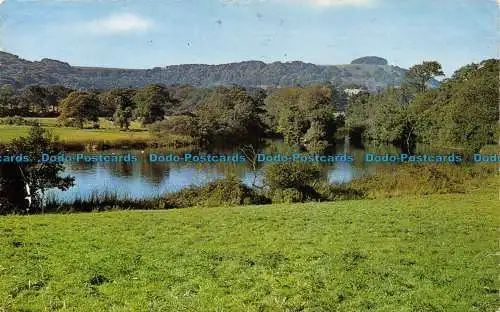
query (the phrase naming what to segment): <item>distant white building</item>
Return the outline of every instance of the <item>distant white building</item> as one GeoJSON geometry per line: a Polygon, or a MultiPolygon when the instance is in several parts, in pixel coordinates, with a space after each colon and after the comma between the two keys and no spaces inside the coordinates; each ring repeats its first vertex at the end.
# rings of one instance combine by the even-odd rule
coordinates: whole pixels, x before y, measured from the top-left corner
{"type": "Polygon", "coordinates": [[[347,88],[349,89],[344,89],[344,93],[345,93],[349,96],[353,96],[363,92],[366,92],[366,90],[359,88],[347,88]]]}

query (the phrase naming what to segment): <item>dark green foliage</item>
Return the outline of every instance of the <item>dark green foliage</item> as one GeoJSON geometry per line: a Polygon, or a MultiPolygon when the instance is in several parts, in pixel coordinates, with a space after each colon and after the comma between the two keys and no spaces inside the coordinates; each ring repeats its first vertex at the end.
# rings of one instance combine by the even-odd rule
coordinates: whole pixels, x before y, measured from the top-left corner
{"type": "Polygon", "coordinates": [[[363,93],[350,97],[345,123],[346,127],[354,142],[358,143],[362,140],[373,141],[381,144],[390,143],[405,145],[407,146],[413,143],[415,123],[409,111],[408,105],[406,104],[403,90],[399,89],[390,88],[385,91],[372,95],[363,93]]]}
{"type": "Polygon", "coordinates": [[[320,153],[324,152],[333,144],[335,132],[337,128],[337,124],[335,114],[335,108],[332,102],[332,88],[328,85],[315,85],[303,88],[294,87],[279,89],[267,97],[265,101],[266,117],[266,123],[273,131],[282,135],[287,144],[292,145],[302,146],[310,152],[320,153]]]}
{"type": "Polygon", "coordinates": [[[363,139],[379,142],[387,142],[401,144],[409,149],[417,142],[443,147],[460,147],[465,149],[468,154],[478,151],[487,144],[492,144],[497,140],[499,133],[498,83],[499,69],[499,60],[488,60],[478,64],[468,65],[458,70],[451,79],[445,80],[438,89],[428,89],[427,83],[430,78],[442,74],[439,63],[435,62],[427,62],[413,67],[408,73],[408,84],[399,89],[391,89],[375,95],[364,94],[351,97],[347,111],[346,127],[355,137],[362,133],[363,139]]]}
{"type": "Polygon", "coordinates": [[[321,195],[324,201],[350,200],[356,200],[365,198],[365,193],[361,190],[356,188],[349,185],[341,184],[328,184],[318,188],[318,191],[321,195]]]}
{"type": "Polygon", "coordinates": [[[172,105],[168,91],[165,86],[158,84],[151,84],[143,88],[137,90],[133,98],[136,108],[135,113],[135,117],[140,119],[144,125],[153,123],[156,121],[163,120],[166,112],[172,105]]]}
{"type": "Polygon", "coordinates": [[[21,112],[19,108],[20,98],[15,92],[12,85],[0,85],[0,117],[19,115],[21,115],[21,112]]]}
{"type": "Polygon", "coordinates": [[[296,203],[305,201],[305,197],[303,193],[297,189],[295,188],[287,188],[283,189],[275,189],[275,190],[271,192],[272,198],[272,203],[274,204],[285,203],[296,203]]]}
{"type": "Polygon", "coordinates": [[[60,122],[64,123],[69,120],[73,120],[79,128],[83,128],[84,122],[87,121],[98,121],[99,109],[99,101],[96,95],[91,93],[79,91],[76,91],[69,94],[68,97],[63,100],[60,105],[61,114],[59,117],[60,122]]]}
{"type": "Polygon", "coordinates": [[[498,93],[499,60],[488,60],[478,64],[468,65],[458,70],[451,79],[445,81],[439,89],[419,94],[412,103],[411,109],[416,121],[416,132],[419,141],[444,146],[460,146],[465,148],[470,152],[478,152],[484,145],[494,143],[498,137],[498,122],[499,118],[498,93]]]}
{"type": "Polygon", "coordinates": [[[73,90],[60,85],[51,85],[47,86],[39,85],[30,85],[23,89],[16,91],[12,85],[2,85],[0,88],[0,116],[15,116],[13,115],[30,116],[34,115],[43,116],[55,116],[57,113],[58,106],[61,100],[65,98],[73,90]]]}
{"type": "Polygon", "coordinates": [[[203,186],[187,188],[175,193],[165,195],[164,204],[166,208],[180,208],[196,206],[198,205],[205,206],[238,205],[263,204],[270,203],[270,200],[243,184],[239,178],[232,176],[211,182],[203,186]]]}
{"type": "Polygon", "coordinates": [[[47,104],[51,107],[52,111],[56,111],[58,108],[60,102],[67,97],[70,93],[74,91],[70,88],[60,85],[49,85],[45,87],[47,89],[48,97],[47,104]]]}
{"type": "MultiPolygon", "coordinates": [[[[238,145],[250,143],[258,143],[264,135],[264,126],[261,120],[261,115],[263,111],[261,108],[262,100],[258,97],[251,96],[245,89],[238,87],[217,87],[208,93],[202,92],[204,96],[196,100],[197,104],[192,108],[192,112],[188,111],[181,115],[169,116],[166,120],[154,123],[150,128],[156,137],[161,138],[169,138],[173,135],[183,136],[188,137],[199,144],[204,146],[225,145],[229,144],[238,145]]],[[[182,100],[180,105],[187,108],[189,104],[185,104],[182,100]]],[[[190,92],[198,97],[201,93],[190,92]]]]}
{"type": "Polygon", "coordinates": [[[370,119],[374,112],[373,102],[370,99],[370,95],[367,93],[360,93],[349,98],[348,105],[346,112],[345,126],[347,130],[354,140],[359,142],[363,137],[365,132],[370,126],[370,119]]]}
{"type": "Polygon", "coordinates": [[[113,89],[103,92],[98,95],[100,107],[99,108],[99,116],[109,118],[113,117],[117,109],[124,111],[125,109],[130,107],[133,110],[134,106],[133,98],[135,94],[136,90],[134,89],[113,89]]]}
{"type": "Polygon", "coordinates": [[[19,116],[12,116],[14,117],[10,117],[0,118],[0,125],[28,125],[32,126],[40,124],[35,120],[28,120],[23,118],[19,116]]]}
{"type": "Polygon", "coordinates": [[[264,127],[259,116],[263,112],[261,108],[262,102],[249,95],[244,88],[237,87],[218,87],[207,95],[194,111],[198,128],[198,136],[203,144],[208,145],[221,143],[230,144],[241,144],[258,142],[264,134],[264,127]]]}
{"type": "Polygon", "coordinates": [[[32,197],[32,205],[29,211],[31,213],[36,213],[42,211],[44,192],[48,189],[57,187],[62,190],[66,190],[73,185],[74,178],[67,176],[62,178],[59,174],[64,170],[62,163],[55,162],[45,163],[39,163],[41,153],[47,153],[54,156],[60,152],[59,144],[57,139],[44,129],[39,126],[35,126],[30,129],[29,136],[13,140],[0,154],[21,155],[28,156],[29,161],[24,163],[0,163],[0,175],[3,179],[0,183],[0,198],[3,198],[4,203],[9,202],[11,205],[3,206],[2,213],[16,213],[23,212],[27,207],[27,203],[23,200],[27,194],[24,186],[28,183],[32,197]]]}
{"type": "Polygon", "coordinates": [[[303,137],[303,143],[307,150],[311,153],[321,154],[328,149],[330,143],[327,139],[327,135],[326,126],[319,122],[315,121],[311,123],[309,128],[303,137]]]}
{"type": "Polygon", "coordinates": [[[171,134],[178,135],[189,136],[195,138],[199,138],[199,133],[198,120],[196,117],[188,115],[183,115],[179,116],[172,116],[168,117],[168,119],[155,123],[150,126],[150,130],[159,138],[161,138],[171,134]]]}
{"type": "Polygon", "coordinates": [[[129,127],[132,119],[133,113],[133,108],[129,106],[124,108],[122,106],[118,106],[113,116],[113,120],[116,125],[122,129],[128,130],[129,127]]]}
{"type": "Polygon", "coordinates": [[[424,92],[428,89],[428,84],[430,80],[438,76],[444,76],[444,72],[442,70],[441,64],[435,61],[425,61],[421,64],[415,65],[409,69],[406,75],[405,80],[405,85],[407,85],[411,91],[415,93],[424,92]]]}
{"type": "Polygon", "coordinates": [[[369,99],[374,102],[371,105],[374,109],[369,128],[366,133],[366,137],[371,140],[381,143],[395,143],[404,141],[407,137],[411,123],[409,119],[408,109],[403,100],[399,90],[389,89],[385,92],[374,96],[369,99]]]}
{"type": "Polygon", "coordinates": [[[50,98],[49,100],[50,95],[47,89],[41,86],[37,85],[31,85],[22,90],[22,98],[26,102],[28,109],[33,111],[38,110],[42,112],[46,111],[49,104],[50,98]]]}
{"type": "Polygon", "coordinates": [[[320,168],[317,165],[300,162],[291,161],[289,162],[268,164],[264,169],[264,185],[268,190],[274,200],[283,200],[287,201],[292,200],[292,202],[320,199],[320,195],[315,189],[322,175],[320,168]]]}

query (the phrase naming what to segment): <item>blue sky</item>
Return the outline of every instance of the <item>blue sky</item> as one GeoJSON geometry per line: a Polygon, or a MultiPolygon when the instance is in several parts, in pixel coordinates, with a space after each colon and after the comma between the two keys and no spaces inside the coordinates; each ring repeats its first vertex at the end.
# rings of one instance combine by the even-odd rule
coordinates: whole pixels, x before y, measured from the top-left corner
{"type": "Polygon", "coordinates": [[[249,60],[261,60],[265,62],[298,60],[318,64],[345,64],[358,57],[372,55],[384,57],[392,64],[407,68],[424,60],[438,60],[448,76],[462,65],[498,56],[497,20],[499,9],[496,0],[108,0],[0,0],[0,48],[29,60],[49,58],[65,61],[73,65],[136,68],[146,68],[176,64],[193,63],[216,64],[249,60]]]}

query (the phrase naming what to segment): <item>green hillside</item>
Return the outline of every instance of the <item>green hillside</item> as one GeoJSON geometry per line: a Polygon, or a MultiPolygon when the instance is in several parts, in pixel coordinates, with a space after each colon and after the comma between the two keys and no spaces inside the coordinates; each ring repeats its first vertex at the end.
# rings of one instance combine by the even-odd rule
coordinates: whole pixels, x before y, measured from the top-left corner
{"type": "Polygon", "coordinates": [[[142,87],[150,83],[177,84],[186,84],[198,87],[209,87],[220,85],[238,84],[245,87],[307,85],[318,83],[330,82],[338,86],[347,85],[357,85],[364,86],[371,90],[399,85],[407,70],[395,66],[374,64],[369,62],[346,65],[318,65],[296,61],[284,63],[280,62],[266,63],[259,61],[248,61],[236,63],[213,65],[194,64],[176,65],[164,67],[156,67],[152,69],[116,69],[92,67],[75,67],[63,62],[47,59],[31,62],[5,52],[0,52],[0,84],[9,84],[19,89],[29,85],[50,85],[59,84],[76,89],[106,89],[122,87],[142,87]]]}

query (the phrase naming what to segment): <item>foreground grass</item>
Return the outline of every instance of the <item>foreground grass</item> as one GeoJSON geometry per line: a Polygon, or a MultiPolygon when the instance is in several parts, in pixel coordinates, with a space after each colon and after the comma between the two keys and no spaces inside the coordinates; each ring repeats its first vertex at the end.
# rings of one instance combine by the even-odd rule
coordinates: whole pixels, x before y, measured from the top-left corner
{"type": "Polygon", "coordinates": [[[332,311],[493,311],[495,307],[497,267],[497,246],[498,194],[478,193],[472,195],[436,195],[420,198],[399,198],[314,204],[256,206],[233,208],[196,208],[162,211],[137,211],[20,217],[2,217],[0,221],[0,311],[332,311]]]}

